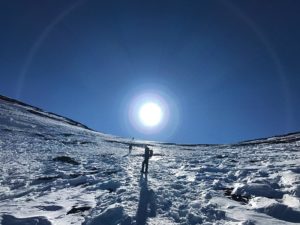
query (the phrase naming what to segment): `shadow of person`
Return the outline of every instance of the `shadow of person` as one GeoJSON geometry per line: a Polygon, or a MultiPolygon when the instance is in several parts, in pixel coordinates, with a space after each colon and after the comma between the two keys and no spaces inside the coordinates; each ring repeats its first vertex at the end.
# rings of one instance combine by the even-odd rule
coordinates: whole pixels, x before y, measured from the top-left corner
{"type": "Polygon", "coordinates": [[[154,191],[152,189],[148,190],[148,186],[147,173],[144,178],[142,174],[140,177],[140,181],[139,183],[141,188],[140,192],[140,196],[136,216],[136,225],[145,225],[148,217],[155,217],[156,215],[156,200],[154,191]]]}

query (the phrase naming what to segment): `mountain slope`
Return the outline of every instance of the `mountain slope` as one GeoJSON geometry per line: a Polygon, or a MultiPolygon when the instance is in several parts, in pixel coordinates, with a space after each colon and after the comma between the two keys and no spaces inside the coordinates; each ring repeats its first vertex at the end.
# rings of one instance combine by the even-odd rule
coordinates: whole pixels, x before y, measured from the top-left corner
{"type": "Polygon", "coordinates": [[[124,225],[139,224],[266,224],[291,224],[300,223],[300,153],[300,137],[298,133],[266,139],[245,142],[233,145],[182,145],[135,141],[132,153],[128,153],[129,140],[95,132],[79,123],[8,98],[0,96],[0,173],[0,220],[3,225],[38,224],[63,224],[107,225],[120,224],[124,225]],[[146,178],[140,174],[144,144],[148,144],[155,152],[149,163],[149,174],[146,178]]]}

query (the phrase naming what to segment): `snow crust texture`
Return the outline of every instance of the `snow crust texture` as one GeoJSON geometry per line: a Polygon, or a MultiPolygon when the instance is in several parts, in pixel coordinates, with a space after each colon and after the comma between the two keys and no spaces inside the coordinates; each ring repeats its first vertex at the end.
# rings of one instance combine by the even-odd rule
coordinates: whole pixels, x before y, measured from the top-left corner
{"type": "Polygon", "coordinates": [[[44,112],[34,107],[1,97],[0,102],[0,223],[4,225],[66,225],[73,224],[96,225],[142,225],[149,224],[158,225],[180,224],[184,225],[209,224],[251,225],[256,224],[300,224],[300,134],[296,133],[278,137],[245,142],[233,145],[182,145],[158,143],[138,140],[133,142],[129,139],[116,137],[95,132],[80,124],[57,115],[44,112]],[[140,173],[145,143],[154,151],[154,156],[150,159],[148,177],[140,173]],[[129,144],[133,144],[133,150],[129,155],[129,144]]]}

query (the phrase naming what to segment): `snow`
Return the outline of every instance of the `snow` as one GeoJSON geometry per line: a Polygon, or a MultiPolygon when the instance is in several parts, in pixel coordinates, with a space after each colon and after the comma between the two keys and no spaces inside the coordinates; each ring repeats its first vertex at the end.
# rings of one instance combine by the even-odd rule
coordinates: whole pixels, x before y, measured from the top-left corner
{"type": "Polygon", "coordinates": [[[126,215],[124,215],[124,208],[120,205],[117,204],[110,206],[97,216],[90,221],[86,223],[83,224],[88,225],[111,225],[120,224],[124,225],[131,224],[131,218],[126,215]]]}
{"type": "Polygon", "coordinates": [[[129,154],[129,145],[133,140],[99,133],[91,130],[76,122],[0,96],[0,220],[2,225],[19,225],[23,224],[54,225],[82,224],[87,225],[143,225],[148,224],[159,225],[180,224],[190,225],[203,224],[228,225],[279,224],[300,224],[300,134],[296,133],[287,135],[229,145],[181,145],[135,140],[131,154],[129,154]],[[150,159],[148,176],[140,174],[143,157],[145,143],[154,151],[154,156],[150,159]]]}
{"type": "Polygon", "coordinates": [[[275,198],[280,199],[283,197],[283,193],[272,188],[270,185],[266,184],[255,183],[251,183],[249,184],[242,184],[234,188],[234,189],[232,192],[232,194],[240,195],[249,197],[254,196],[260,196],[270,198],[275,198]]]}

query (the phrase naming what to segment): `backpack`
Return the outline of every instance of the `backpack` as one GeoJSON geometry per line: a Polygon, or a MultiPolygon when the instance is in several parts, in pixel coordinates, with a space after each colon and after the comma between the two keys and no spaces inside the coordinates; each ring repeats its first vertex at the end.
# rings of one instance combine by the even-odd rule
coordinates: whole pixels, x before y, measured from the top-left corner
{"type": "Polygon", "coordinates": [[[153,155],[153,150],[149,150],[149,157],[151,158],[153,155]]]}

